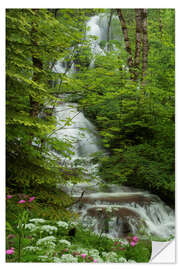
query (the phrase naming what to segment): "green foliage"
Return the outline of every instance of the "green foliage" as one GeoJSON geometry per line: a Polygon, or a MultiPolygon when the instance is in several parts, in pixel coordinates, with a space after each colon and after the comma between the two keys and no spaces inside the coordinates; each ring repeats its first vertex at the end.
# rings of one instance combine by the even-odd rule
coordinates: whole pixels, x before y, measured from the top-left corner
{"type": "Polygon", "coordinates": [[[84,21],[86,20],[85,11],[79,9],[75,14],[73,10],[65,9],[59,10],[57,19],[54,17],[53,12],[43,9],[7,9],[6,16],[6,35],[7,39],[6,56],[6,88],[6,138],[7,178],[7,185],[11,185],[28,186],[45,183],[56,183],[62,181],[63,175],[59,161],[50,149],[57,151],[63,157],[69,157],[73,153],[70,149],[71,144],[58,139],[48,136],[54,132],[56,125],[56,120],[53,114],[53,110],[47,111],[56,105],[60,98],[56,98],[57,91],[48,83],[57,77],[52,71],[51,65],[59,59],[66,58],[73,44],[80,43],[84,35],[84,21]]]}
{"type": "Polygon", "coordinates": [[[128,260],[133,260],[140,263],[141,262],[149,262],[149,260],[151,256],[151,251],[150,242],[146,240],[145,240],[143,244],[141,243],[143,242],[136,243],[138,244],[134,247],[129,247],[127,251],[126,250],[126,255],[128,260]],[[143,253],[143,257],[142,255],[143,253]]]}

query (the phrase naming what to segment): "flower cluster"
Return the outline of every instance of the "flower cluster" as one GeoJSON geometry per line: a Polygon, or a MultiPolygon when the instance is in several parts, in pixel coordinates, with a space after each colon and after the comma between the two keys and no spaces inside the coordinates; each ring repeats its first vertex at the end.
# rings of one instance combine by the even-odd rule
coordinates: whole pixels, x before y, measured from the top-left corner
{"type": "MultiPolygon", "coordinates": [[[[24,197],[27,197],[27,200],[23,199],[21,199],[16,203],[21,204],[23,204],[27,202],[31,203],[34,199],[35,201],[35,196],[29,197],[28,195],[24,195],[24,197]]],[[[7,195],[7,200],[12,198],[14,195],[7,195]]]]}
{"type": "Polygon", "coordinates": [[[49,236],[45,237],[41,239],[38,240],[36,244],[39,246],[40,245],[48,245],[55,246],[55,243],[54,243],[56,240],[57,239],[53,236],[49,236]]]}
{"type": "Polygon", "coordinates": [[[58,227],[48,225],[43,225],[40,229],[41,232],[46,231],[44,232],[48,232],[51,236],[55,231],[56,233],[58,229],[56,228],[58,227]]]}
{"type": "Polygon", "coordinates": [[[25,229],[27,229],[31,231],[31,232],[35,231],[37,227],[35,227],[37,226],[32,223],[28,223],[26,224],[25,225],[25,229]]]}
{"type": "Polygon", "coordinates": [[[65,262],[77,263],[78,262],[78,258],[77,258],[70,254],[63,254],[60,259],[59,261],[62,262],[67,263],[65,262]]]}
{"type": "Polygon", "coordinates": [[[14,247],[9,248],[11,249],[6,250],[6,254],[10,255],[14,254],[14,247]]]}
{"type": "Polygon", "coordinates": [[[112,251],[113,252],[102,252],[102,254],[104,261],[109,262],[127,262],[127,260],[123,257],[121,255],[120,259],[117,254],[118,253],[116,253],[112,251]]]}
{"type": "Polygon", "coordinates": [[[57,224],[58,226],[63,228],[68,229],[69,225],[68,227],[68,223],[62,221],[58,221],[57,224]]]}
{"type": "Polygon", "coordinates": [[[35,223],[36,224],[38,224],[41,223],[39,224],[44,223],[47,221],[43,219],[33,218],[35,219],[31,219],[28,221],[35,223]]]}
{"type": "Polygon", "coordinates": [[[71,246],[71,243],[69,241],[62,239],[58,241],[60,242],[58,243],[63,244],[69,246],[71,246]]]}
{"type": "Polygon", "coordinates": [[[137,236],[132,236],[134,237],[127,237],[128,243],[129,241],[130,246],[134,247],[138,242],[139,240],[137,236]]]}
{"type": "Polygon", "coordinates": [[[35,252],[41,250],[40,247],[32,246],[28,246],[22,249],[29,252],[30,251],[31,252],[35,252]]]}

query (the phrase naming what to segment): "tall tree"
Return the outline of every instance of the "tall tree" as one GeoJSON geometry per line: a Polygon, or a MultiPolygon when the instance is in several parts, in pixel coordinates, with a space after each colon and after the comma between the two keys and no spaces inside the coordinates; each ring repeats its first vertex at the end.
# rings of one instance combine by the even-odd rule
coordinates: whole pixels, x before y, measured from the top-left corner
{"type": "Polygon", "coordinates": [[[145,73],[145,72],[147,68],[148,48],[147,27],[147,10],[145,9],[136,9],[134,10],[135,14],[136,30],[135,37],[135,50],[134,55],[133,55],[130,40],[128,36],[128,31],[126,22],[121,9],[117,9],[117,13],[121,24],[123,35],[124,35],[125,47],[128,54],[128,58],[127,63],[131,74],[131,78],[136,81],[141,79],[144,83],[145,73]],[[142,71],[141,73],[140,66],[141,62],[142,64],[142,71]]]}
{"type": "Polygon", "coordinates": [[[143,39],[142,44],[142,80],[143,84],[144,84],[147,67],[148,61],[148,51],[149,47],[148,45],[147,28],[147,9],[143,9],[141,10],[142,26],[143,39]]]}
{"type": "Polygon", "coordinates": [[[128,31],[125,19],[124,18],[123,14],[121,9],[117,9],[117,13],[119,17],[119,19],[121,23],[122,30],[124,37],[125,44],[126,50],[128,54],[128,56],[127,63],[131,73],[134,73],[134,63],[131,47],[130,41],[128,35],[128,31]]]}

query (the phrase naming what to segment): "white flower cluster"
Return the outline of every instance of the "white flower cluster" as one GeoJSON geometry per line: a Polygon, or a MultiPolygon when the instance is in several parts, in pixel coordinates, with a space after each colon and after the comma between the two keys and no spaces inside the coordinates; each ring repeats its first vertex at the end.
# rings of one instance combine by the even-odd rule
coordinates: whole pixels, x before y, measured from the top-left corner
{"type": "Polygon", "coordinates": [[[99,251],[96,249],[91,249],[88,251],[88,255],[93,257],[94,261],[95,260],[97,261],[95,262],[102,263],[105,261],[101,258],[103,257],[100,257],[99,251]]]}
{"type": "Polygon", "coordinates": [[[63,263],[69,262],[74,263],[78,262],[78,259],[70,254],[63,254],[60,259],[60,262],[65,262],[63,263]]]}
{"type": "Polygon", "coordinates": [[[62,221],[58,221],[57,224],[58,226],[63,228],[68,229],[68,223],[62,221]]]}
{"type": "Polygon", "coordinates": [[[64,239],[61,239],[60,241],[59,239],[59,243],[64,244],[68,246],[71,246],[71,243],[68,241],[64,239]]]}
{"type": "Polygon", "coordinates": [[[57,232],[58,228],[57,230],[57,227],[48,225],[43,225],[40,229],[41,232],[45,232],[44,231],[49,233],[50,234],[54,234],[52,233],[57,232]]]}
{"type": "Polygon", "coordinates": [[[57,257],[53,257],[52,260],[54,263],[61,263],[61,259],[57,257]]]}
{"type": "Polygon", "coordinates": [[[128,240],[124,239],[118,239],[118,241],[122,243],[124,245],[128,245],[129,244],[128,240]]]}
{"type": "Polygon", "coordinates": [[[137,262],[133,260],[129,260],[126,262],[131,263],[135,263],[137,262]]]}
{"type": "Polygon", "coordinates": [[[53,242],[57,240],[56,239],[54,236],[48,236],[44,238],[38,240],[36,244],[39,246],[39,245],[42,246],[40,245],[47,246],[49,248],[55,248],[56,246],[57,245],[53,242]]]}
{"type": "Polygon", "coordinates": [[[26,246],[28,247],[23,248],[23,250],[28,251],[32,252],[31,251],[33,252],[41,250],[40,247],[30,246],[26,246]]]}
{"type": "Polygon", "coordinates": [[[124,257],[120,257],[119,259],[118,257],[118,262],[122,263],[126,263],[127,261],[124,257]]]}
{"type": "Polygon", "coordinates": [[[74,221],[69,224],[71,227],[74,227],[78,225],[79,223],[76,221],[74,221]]]}
{"type": "Polygon", "coordinates": [[[48,256],[43,255],[45,256],[42,255],[37,257],[43,262],[47,262],[48,258],[48,256]]]}
{"type": "Polygon", "coordinates": [[[32,223],[27,223],[29,224],[25,224],[25,229],[27,229],[31,231],[32,232],[34,232],[37,228],[37,226],[32,223]]]}
{"type": "Polygon", "coordinates": [[[102,256],[103,256],[105,261],[108,262],[117,262],[124,263],[128,261],[123,257],[118,258],[118,255],[114,252],[107,252],[109,253],[105,252],[102,252],[102,256]]]}
{"type": "Polygon", "coordinates": [[[99,255],[99,251],[96,249],[90,249],[88,252],[89,255],[93,257],[98,257],[99,255]]]}
{"type": "Polygon", "coordinates": [[[78,248],[75,250],[74,251],[80,252],[78,253],[83,253],[87,254],[89,250],[84,248],[78,248]]]}
{"type": "Polygon", "coordinates": [[[35,224],[44,223],[47,221],[43,219],[33,218],[35,219],[30,219],[30,222],[34,222],[35,224]]]}

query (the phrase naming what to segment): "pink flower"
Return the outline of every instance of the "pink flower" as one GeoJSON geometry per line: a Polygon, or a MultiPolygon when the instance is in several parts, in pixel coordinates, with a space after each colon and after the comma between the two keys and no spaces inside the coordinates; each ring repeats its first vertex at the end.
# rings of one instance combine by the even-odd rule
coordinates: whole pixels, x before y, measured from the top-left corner
{"type": "Polygon", "coordinates": [[[14,253],[14,250],[12,249],[8,249],[10,250],[6,250],[6,254],[9,254],[10,255],[14,253]]]}
{"type": "Polygon", "coordinates": [[[14,196],[11,195],[7,195],[7,199],[10,199],[14,196]]]}
{"type": "Polygon", "coordinates": [[[133,248],[136,244],[133,240],[130,244],[133,248]]]}
{"type": "Polygon", "coordinates": [[[96,263],[97,261],[98,260],[94,260],[92,261],[96,263]]]}
{"type": "Polygon", "coordinates": [[[139,240],[137,236],[135,236],[131,239],[135,242],[139,242],[137,241],[139,240]]]}
{"type": "Polygon", "coordinates": [[[85,254],[81,254],[81,257],[84,258],[88,255],[85,254]]]}
{"type": "Polygon", "coordinates": [[[34,196],[29,198],[29,202],[31,202],[36,198],[34,196]]]}
{"type": "Polygon", "coordinates": [[[17,202],[20,204],[22,204],[26,202],[25,200],[21,200],[17,202]]]}
{"type": "Polygon", "coordinates": [[[14,250],[16,248],[12,247],[11,246],[10,250],[14,250]]]}

